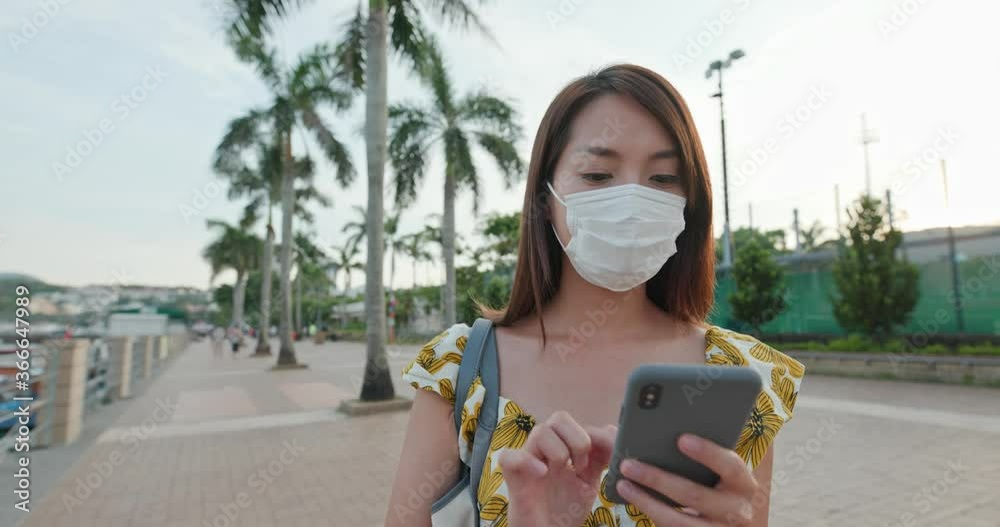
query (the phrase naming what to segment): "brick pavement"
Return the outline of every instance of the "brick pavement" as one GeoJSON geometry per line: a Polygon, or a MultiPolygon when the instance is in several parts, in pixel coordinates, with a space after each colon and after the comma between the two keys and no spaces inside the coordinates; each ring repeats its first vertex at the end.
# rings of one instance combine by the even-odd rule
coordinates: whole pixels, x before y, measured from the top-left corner
{"type": "MultiPolygon", "coordinates": [[[[333,411],[342,399],[357,394],[364,355],[361,343],[299,344],[299,358],[312,366],[308,370],[271,372],[269,359],[213,359],[207,343],[195,343],[141,396],[129,402],[118,421],[70,468],[44,499],[35,498],[23,527],[209,526],[369,526],[381,524],[406,421],[406,413],[348,418],[333,411]]],[[[795,419],[778,436],[775,472],[784,476],[775,486],[771,520],[773,526],[837,525],[908,526],[932,525],[997,527],[1000,523],[1000,434],[990,431],[1000,424],[1000,390],[807,376],[795,419]],[[899,410],[899,414],[884,415],[886,408],[899,410]],[[950,463],[958,472],[946,473],[950,463]]],[[[409,346],[391,355],[393,371],[399,370],[416,348],[409,346]]],[[[43,464],[55,449],[36,454],[33,464],[43,464]]],[[[413,394],[396,379],[401,394],[413,394]]]]}

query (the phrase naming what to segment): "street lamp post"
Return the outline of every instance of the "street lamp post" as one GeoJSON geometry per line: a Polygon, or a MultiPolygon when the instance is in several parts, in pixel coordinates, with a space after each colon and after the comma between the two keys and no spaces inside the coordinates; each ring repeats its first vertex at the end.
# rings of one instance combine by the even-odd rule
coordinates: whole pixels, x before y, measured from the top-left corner
{"type": "Polygon", "coordinates": [[[719,99],[720,115],[722,158],[723,186],[724,198],[724,236],[725,240],[723,260],[726,265],[731,265],[734,251],[734,246],[731,233],[730,220],[728,174],[724,107],[723,86],[723,69],[729,68],[734,60],[744,57],[745,53],[739,49],[731,51],[726,60],[717,60],[711,63],[705,75],[707,80],[714,73],[718,73],[718,92],[711,96],[719,99]]]}

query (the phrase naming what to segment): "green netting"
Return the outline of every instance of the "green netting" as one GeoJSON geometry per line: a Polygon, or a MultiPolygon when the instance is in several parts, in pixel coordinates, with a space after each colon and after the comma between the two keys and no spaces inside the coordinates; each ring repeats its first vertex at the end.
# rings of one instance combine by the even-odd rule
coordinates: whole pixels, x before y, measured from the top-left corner
{"type": "MultiPolygon", "coordinates": [[[[802,268],[786,268],[787,300],[788,308],[761,329],[766,333],[818,333],[840,335],[845,333],[838,325],[833,315],[830,297],[835,288],[830,270],[830,262],[802,268]]],[[[966,333],[983,334],[1000,334],[1000,254],[984,257],[978,257],[962,262],[959,269],[959,295],[962,299],[966,333]]],[[[947,260],[920,265],[920,294],[917,306],[901,332],[925,332],[935,334],[953,334],[958,332],[957,318],[953,301],[951,269],[947,260]]],[[[709,322],[738,330],[747,328],[739,321],[732,318],[728,297],[734,288],[730,276],[718,273],[715,306],[709,322]]]]}

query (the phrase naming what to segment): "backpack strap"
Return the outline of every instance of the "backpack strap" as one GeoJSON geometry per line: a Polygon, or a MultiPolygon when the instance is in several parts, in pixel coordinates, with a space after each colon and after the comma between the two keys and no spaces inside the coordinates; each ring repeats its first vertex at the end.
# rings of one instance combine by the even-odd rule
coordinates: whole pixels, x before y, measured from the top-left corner
{"type": "Polygon", "coordinates": [[[473,449],[470,466],[470,477],[469,488],[478,512],[478,490],[487,455],[488,455],[499,411],[499,375],[497,349],[494,326],[490,321],[486,341],[486,347],[480,371],[480,375],[486,392],[477,422],[477,427],[473,443],[473,449]]]}
{"type": "Polygon", "coordinates": [[[492,321],[480,317],[474,322],[462,357],[456,382],[454,417],[456,434],[461,434],[461,416],[467,393],[475,379],[479,374],[487,338],[491,333],[492,321]]]}

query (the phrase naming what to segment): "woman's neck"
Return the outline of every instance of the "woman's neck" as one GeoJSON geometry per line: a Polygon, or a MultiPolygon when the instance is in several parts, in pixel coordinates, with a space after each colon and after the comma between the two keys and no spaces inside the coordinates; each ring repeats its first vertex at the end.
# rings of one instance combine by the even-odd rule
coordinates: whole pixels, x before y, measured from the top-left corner
{"type": "Polygon", "coordinates": [[[669,317],[647,298],[644,284],[626,292],[615,292],[589,283],[578,274],[568,260],[564,260],[558,291],[545,307],[543,314],[547,333],[558,334],[573,328],[590,330],[588,326],[593,325],[593,331],[598,331],[606,336],[625,334],[640,329],[669,317]]]}

